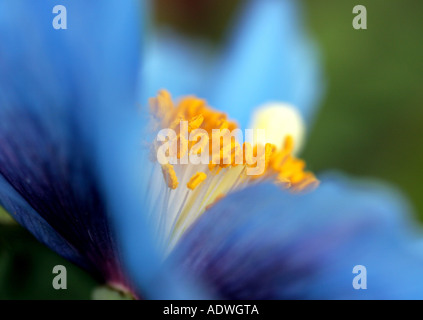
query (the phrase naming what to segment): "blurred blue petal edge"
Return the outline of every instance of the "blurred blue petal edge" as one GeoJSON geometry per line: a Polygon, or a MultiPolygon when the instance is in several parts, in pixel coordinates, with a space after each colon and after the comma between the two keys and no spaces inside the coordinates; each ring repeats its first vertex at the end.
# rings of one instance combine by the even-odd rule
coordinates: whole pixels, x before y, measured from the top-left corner
{"type": "Polygon", "coordinates": [[[207,282],[217,295],[227,299],[423,299],[423,255],[421,249],[421,230],[415,226],[407,204],[397,192],[383,185],[365,181],[355,181],[338,174],[322,175],[322,185],[313,192],[302,195],[283,193],[274,185],[261,185],[227,196],[204,214],[187,233],[176,248],[171,257],[182,270],[207,282]],[[367,270],[368,286],[366,290],[355,290],[352,283],[355,276],[352,271],[355,265],[364,265],[367,270]]]}

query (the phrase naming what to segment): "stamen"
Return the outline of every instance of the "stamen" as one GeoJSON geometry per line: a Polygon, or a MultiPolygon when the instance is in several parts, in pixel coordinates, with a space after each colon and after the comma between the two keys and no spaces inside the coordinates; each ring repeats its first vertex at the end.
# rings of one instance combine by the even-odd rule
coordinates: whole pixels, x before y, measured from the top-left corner
{"type": "Polygon", "coordinates": [[[176,189],[178,185],[178,180],[173,166],[169,164],[165,164],[163,165],[162,166],[162,170],[164,178],[169,188],[174,189],[176,189]]]}
{"type": "MultiPolygon", "coordinates": [[[[207,209],[227,194],[264,181],[271,181],[283,189],[293,192],[299,192],[312,189],[318,185],[318,181],[312,173],[304,171],[305,162],[293,156],[296,147],[293,136],[289,132],[284,134],[283,139],[275,137],[269,142],[263,141],[253,144],[236,140],[238,136],[232,133],[238,128],[235,122],[228,119],[225,113],[211,109],[204,100],[191,96],[183,98],[176,105],[167,91],[161,90],[156,98],[150,99],[150,110],[153,116],[153,129],[173,129],[175,134],[166,141],[153,141],[151,151],[152,159],[157,159],[157,150],[166,143],[172,142],[178,147],[174,154],[168,150],[161,155],[177,161],[160,165],[164,183],[157,182],[159,171],[156,160],[151,163],[151,183],[154,189],[150,191],[146,204],[151,212],[149,216],[157,227],[157,233],[164,252],[169,253],[188,227],[207,209]],[[213,129],[222,129],[217,142],[213,140],[213,129]],[[201,160],[196,163],[183,162],[193,156],[201,160]]],[[[264,116],[259,116],[261,125],[270,120],[273,134],[285,130],[276,125],[278,118],[272,117],[272,112],[266,111],[264,116]]],[[[280,115],[288,113],[279,108],[276,113],[280,115]]],[[[289,119],[297,121],[290,110],[289,119]]],[[[290,130],[295,133],[291,124],[290,130]]]]}
{"type": "Polygon", "coordinates": [[[192,190],[193,190],[202,182],[207,178],[207,175],[203,172],[197,172],[196,174],[192,176],[190,180],[187,184],[187,187],[192,190]]]}
{"type": "Polygon", "coordinates": [[[199,128],[203,122],[204,120],[204,118],[201,114],[194,117],[189,122],[188,128],[188,132],[192,132],[194,130],[199,128]]]}

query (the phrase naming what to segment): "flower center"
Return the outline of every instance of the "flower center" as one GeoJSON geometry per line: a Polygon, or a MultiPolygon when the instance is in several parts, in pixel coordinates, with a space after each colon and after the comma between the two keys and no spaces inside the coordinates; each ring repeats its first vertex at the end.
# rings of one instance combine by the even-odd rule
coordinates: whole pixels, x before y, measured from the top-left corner
{"type": "Polygon", "coordinates": [[[294,141],[290,135],[285,137],[281,146],[270,143],[255,144],[251,141],[263,141],[263,139],[247,139],[247,131],[245,136],[248,141],[242,142],[242,133],[235,122],[228,120],[226,114],[210,108],[204,100],[194,97],[185,97],[175,104],[167,91],[161,90],[156,98],[151,98],[150,103],[153,130],[158,131],[157,138],[151,146],[151,174],[150,181],[151,189],[147,198],[151,221],[155,227],[159,243],[165,254],[171,250],[187,229],[205,210],[227,194],[264,181],[270,181],[291,192],[298,192],[316,187],[319,183],[312,173],[304,171],[305,162],[293,156],[294,141]]]}

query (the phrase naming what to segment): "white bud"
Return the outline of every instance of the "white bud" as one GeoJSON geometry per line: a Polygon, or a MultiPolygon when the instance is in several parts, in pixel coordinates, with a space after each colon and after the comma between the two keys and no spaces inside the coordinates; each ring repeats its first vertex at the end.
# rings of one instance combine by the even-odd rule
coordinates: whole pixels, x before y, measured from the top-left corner
{"type": "Polygon", "coordinates": [[[265,141],[260,141],[263,139],[256,139],[254,143],[262,143],[260,144],[270,143],[274,144],[279,148],[281,147],[287,135],[292,135],[294,142],[294,154],[298,154],[302,147],[305,133],[305,126],[302,118],[298,110],[293,106],[289,104],[280,102],[273,102],[260,106],[262,107],[257,108],[252,117],[249,128],[256,129],[265,129],[265,141]]]}

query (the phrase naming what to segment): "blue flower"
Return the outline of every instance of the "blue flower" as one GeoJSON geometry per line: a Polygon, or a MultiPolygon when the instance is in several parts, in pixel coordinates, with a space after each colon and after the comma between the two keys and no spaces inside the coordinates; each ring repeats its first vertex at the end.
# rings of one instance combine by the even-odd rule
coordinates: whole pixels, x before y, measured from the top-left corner
{"type": "MultiPolygon", "coordinates": [[[[193,48],[193,43],[174,41],[172,50],[161,34],[152,56],[148,43],[141,83],[137,82],[142,36],[139,32],[139,12],[148,12],[144,2],[128,1],[124,3],[74,0],[66,5],[69,17],[67,30],[54,30],[51,25],[54,2],[15,1],[0,2],[0,204],[39,240],[63,256],[113,286],[147,298],[329,298],[421,298],[422,260],[418,245],[419,235],[413,227],[407,207],[396,193],[370,184],[356,184],[344,178],[323,176],[321,187],[307,194],[293,194],[271,184],[253,179],[240,188],[239,173],[231,181],[233,171],[216,168],[216,180],[176,167],[152,165],[148,160],[148,151],[140,146],[147,124],[146,116],[137,111],[137,89],[144,88],[140,97],[150,96],[163,86],[177,96],[195,93],[231,114],[245,127],[252,107],[268,101],[284,101],[298,106],[306,120],[311,120],[313,106],[319,94],[319,72],[313,53],[302,33],[293,1],[249,1],[222,55],[202,56],[203,47],[193,48]],[[355,290],[352,285],[354,265],[367,266],[369,283],[367,290],[355,290]],[[219,200],[219,187],[225,187],[226,196],[219,200]],[[188,48],[192,57],[185,60],[188,48]]],[[[303,189],[315,181],[313,176],[303,171],[303,162],[292,156],[292,140],[288,137],[282,150],[265,150],[282,157],[286,165],[269,169],[278,176],[277,182],[286,187],[303,189]]],[[[185,98],[185,111],[190,112],[199,106],[204,114],[194,114],[191,125],[233,125],[222,113],[212,110],[197,98],[185,98]]],[[[173,109],[161,109],[170,100],[163,92],[151,107],[157,112],[170,111],[160,116],[172,115],[173,109]]]]}

